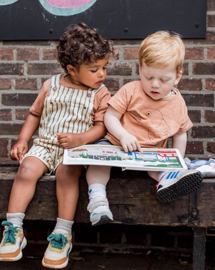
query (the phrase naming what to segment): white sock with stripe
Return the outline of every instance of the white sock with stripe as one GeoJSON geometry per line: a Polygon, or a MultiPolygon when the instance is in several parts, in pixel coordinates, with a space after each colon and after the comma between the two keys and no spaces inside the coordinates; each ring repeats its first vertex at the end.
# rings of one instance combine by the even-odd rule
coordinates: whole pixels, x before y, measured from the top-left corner
{"type": "MultiPolygon", "coordinates": [[[[106,186],[102,184],[98,183],[95,183],[95,184],[90,185],[88,190],[89,200],[92,201],[93,199],[101,197],[101,198],[105,198],[106,200],[106,186]]],[[[96,206],[95,212],[98,213],[102,213],[107,210],[109,210],[110,209],[106,206],[98,206],[97,208],[96,206]]]]}
{"type": "Polygon", "coordinates": [[[89,199],[91,200],[97,197],[102,197],[106,198],[106,186],[102,184],[98,183],[96,183],[91,185],[90,184],[88,191],[89,199]]]}

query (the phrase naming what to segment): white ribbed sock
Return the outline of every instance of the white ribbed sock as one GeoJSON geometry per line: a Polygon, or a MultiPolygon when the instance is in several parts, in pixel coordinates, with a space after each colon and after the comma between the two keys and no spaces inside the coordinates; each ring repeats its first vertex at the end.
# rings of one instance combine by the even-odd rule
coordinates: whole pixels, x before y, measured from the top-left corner
{"type": "Polygon", "coordinates": [[[74,223],[74,221],[65,220],[60,218],[57,218],[57,222],[55,226],[54,231],[58,230],[65,231],[65,234],[70,235],[72,234],[72,226],[74,223]]]}
{"type": "Polygon", "coordinates": [[[25,216],[25,214],[23,213],[7,213],[6,216],[7,221],[12,223],[15,226],[22,227],[23,225],[23,220],[25,216]]]}

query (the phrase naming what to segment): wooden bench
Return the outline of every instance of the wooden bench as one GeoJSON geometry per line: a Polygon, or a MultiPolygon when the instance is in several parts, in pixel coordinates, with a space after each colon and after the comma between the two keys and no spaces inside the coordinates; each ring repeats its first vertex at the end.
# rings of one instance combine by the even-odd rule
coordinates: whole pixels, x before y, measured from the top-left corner
{"type": "MultiPolygon", "coordinates": [[[[131,171],[126,171],[122,172],[120,168],[112,168],[111,179],[107,187],[107,192],[110,205],[116,223],[135,225],[174,226],[185,226],[192,227],[194,232],[193,259],[193,270],[201,270],[205,269],[205,252],[206,232],[207,228],[215,227],[215,213],[214,209],[215,187],[215,179],[204,179],[202,187],[195,193],[167,204],[160,203],[156,198],[156,194],[155,181],[149,178],[145,172],[131,171]]],[[[34,197],[27,210],[26,215],[26,220],[39,220],[54,221],[57,216],[57,204],[55,188],[55,176],[44,176],[39,180],[34,197]]],[[[0,159],[0,219],[5,219],[11,188],[19,164],[8,159],[0,159]]],[[[80,180],[80,196],[75,219],[76,223],[89,223],[89,215],[86,210],[88,202],[87,187],[84,173],[80,180]]]]}

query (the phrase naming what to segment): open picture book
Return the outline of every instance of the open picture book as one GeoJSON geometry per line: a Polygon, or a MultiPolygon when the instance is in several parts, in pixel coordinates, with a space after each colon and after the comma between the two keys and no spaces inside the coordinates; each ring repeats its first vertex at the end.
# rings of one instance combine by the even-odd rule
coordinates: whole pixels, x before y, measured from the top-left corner
{"type": "Polygon", "coordinates": [[[97,145],[83,145],[75,148],[69,149],[65,149],[64,152],[63,164],[70,165],[96,165],[107,166],[120,167],[124,170],[135,170],[152,171],[172,170],[188,169],[180,153],[177,149],[142,148],[142,152],[124,152],[122,147],[117,146],[103,145],[97,145]]]}

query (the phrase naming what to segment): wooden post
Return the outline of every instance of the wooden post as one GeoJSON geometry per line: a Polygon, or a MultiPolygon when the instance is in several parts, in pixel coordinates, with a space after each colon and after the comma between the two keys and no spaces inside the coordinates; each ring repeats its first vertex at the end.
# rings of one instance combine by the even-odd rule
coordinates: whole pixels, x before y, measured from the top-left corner
{"type": "Polygon", "coordinates": [[[194,233],[193,252],[193,270],[205,270],[205,254],[206,236],[206,228],[194,228],[194,233]]]}

